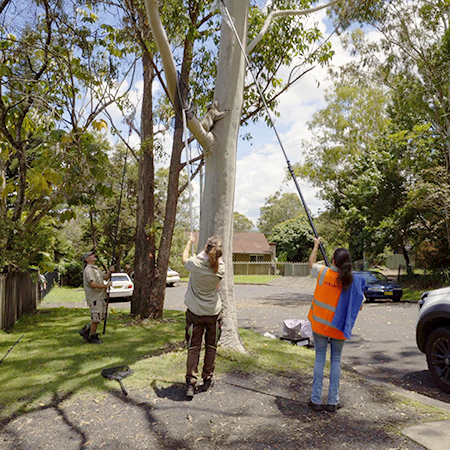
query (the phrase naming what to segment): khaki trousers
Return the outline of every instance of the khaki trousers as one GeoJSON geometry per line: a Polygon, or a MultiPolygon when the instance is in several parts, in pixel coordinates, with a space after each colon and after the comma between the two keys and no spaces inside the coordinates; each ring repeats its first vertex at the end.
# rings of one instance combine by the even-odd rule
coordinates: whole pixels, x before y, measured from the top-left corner
{"type": "Polygon", "coordinates": [[[186,316],[186,339],[188,351],[187,364],[186,382],[194,385],[197,383],[198,367],[203,336],[205,333],[205,352],[202,376],[204,380],[211,378],[214,372],[217,346],[221,332],[222,318],[221,313],[214,316],[197,316],[187,309],[186,316]]]}

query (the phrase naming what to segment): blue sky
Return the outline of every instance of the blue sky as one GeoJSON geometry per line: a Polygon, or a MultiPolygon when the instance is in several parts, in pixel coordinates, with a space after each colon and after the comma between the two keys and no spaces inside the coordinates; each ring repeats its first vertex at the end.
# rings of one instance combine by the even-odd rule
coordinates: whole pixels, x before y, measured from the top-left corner
{"type": "MultiPolygon", "coordinates": [[[[253,135],[253,140],[249,142],[240,140],[238,144],[235,210],[252,220],[255,225],[259,215],[259,208],[263,206],[267,197],[273,194],[278,190],[284,193],[297,192],[293,181],[286,176],[287,165],[284,157],[273,130],[269,128],[263,123],[247,127],[245,131],[253,135]]],[[[307,124],[315,112],[325,107],[324,95],[326,87],[330,86],[330,81],[327,77],[327,68],[317,67],[303,77],[301,81],[291,88],[281,97],[278,109],[280,116],[274,119],[277,130],[291,164],[302,162],[304,158],[303,151],[305,142],[309,141],[312,135],[308,128],[307,124]]],[[[317,197],[318,191],[303,180],[299,179],[299,184],[306,202],[311,212],[316,215],[320,210],[324,211],[324,204],[317,197]]],[[[332,36],[332,43],[335,54],[331,65],[338,66],[351,61],[351,56],[343,49],[337,36],[332,36]]],[[[316,20],[320,23],[320,27],[325,36],[330,32],[330,24],[325,11],[320,11],[311,16],[308,20],[316,20]]]]}
{"type": "MultiPolygon", "coordinates": [[[[263,122],[242,129],[242,133],[250,133],[254,138],[250,141],[239,140],[238,145],[235,202],[234,210],[248,217],[255,225],[259,216],[259,209],[265,204],[265,199],[277,191],[286,192],[297,192],[292,180],[286,181],[286,162],[273,130],[263,122]]],[[[280,116],[274,119],[278,131],[291,164],[302,162],[304,143],[311,139],[311,133],[306,125],[314,113],[325,106],[324,93],[330,82],[327,78],[327,68],[316,67],[280,98],[278,109],[280,116]]],[[[314,216],[325,206],[317,197],[318,191],[299,178],[299,184],[307,204],[314,216]]],[[[337,36],[332,36],[332,45],[335,52],[331,65],[338,66],[351,60],[351,56],[343,49],[337,36]]],[[[304,19],[308,21],[317,20],[324,35],[327,36],[331,30],[325,11],[320,11],[304,19]]],[[[132,94],[133,102],[138,105],[137,118],[140,114],[140,104],[142,89],[142,81],[137,81],[133,87],[132,94]]],[[[192,183],[194,194],[194,207],[198,215],[199,208],[198,179],[192,183]]],[[[172,142],[170,132],[165,138],[165,147],[169,155],[172,142]]],[[[138,135],[131,134],[130,139],[131,146],[139,146],[138,135]]],[[[110,108],[110,112],[115,119],[120,120],[121,114],[118,109],[110,108]]],[[[155,82],[154,91],[159,90],[158,84],[155,82]]],[[[195,143],[192,150],[196,154],[195,143]]]]}

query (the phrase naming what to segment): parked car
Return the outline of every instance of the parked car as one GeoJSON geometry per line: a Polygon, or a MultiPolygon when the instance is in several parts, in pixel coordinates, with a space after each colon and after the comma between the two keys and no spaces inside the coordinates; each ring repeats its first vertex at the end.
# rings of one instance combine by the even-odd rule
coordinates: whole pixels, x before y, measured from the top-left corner
{"type": "Polygon", "coordinates": [[[175,271],[170,268],[168,268],[166,282],[167,286],[174,286],[175,283],[180,282],[180,278],[179,273],[175,271]]]}
{"type": "Polygon", "coordinates": [[[450,393],[450,287],[447,287],[423,293],[419,302],[419,309],[418,318],[416,326],[416,341],[419,349],[426,354],[427,364],[431,375],[436,384],[445,391],[450,393]]]}
{"type": "MultiPolygon", "coordinates": [[[[173,270],[169,267],[167,272],[166,281],[166,285],[169,286],[174,286],[175,283],[180,282],[180,278],[179,273],[173,270]]],[[[134,271],[131,275],[131,277],[134,281],[134,271]]]]}
{"type": "Polygon", "coordinates": [[[112,285],[109,289],[109,293],[110,299],[124,298],[128,301],[132,295],[134,289],[134,285],[131,279],[127,273],[112,273],[111,276],[112,285]]]}
{"type": "Polygon", "coordinates": [[[364,277],[366,284],[364,290],[365,297],[367,302],[377,299],[391,299],[395,302],[399,302],[403,294],[401,286],[394,282],[389,280],[386,276],[379,272],[375,271],[355,271],[354,273],[364,277]]]}

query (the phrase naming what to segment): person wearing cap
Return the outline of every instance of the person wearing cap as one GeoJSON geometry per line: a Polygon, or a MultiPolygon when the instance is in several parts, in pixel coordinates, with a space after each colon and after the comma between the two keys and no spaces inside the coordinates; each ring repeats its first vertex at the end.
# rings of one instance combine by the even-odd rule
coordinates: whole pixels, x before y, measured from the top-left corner
{"type": "Polygon", "coordinates": [[[95,264],[96,260],[96,256],[94,251],[88,251],[81,256],[86,264],[83,273],[83,285],[87,303],[90,309],[91,317],[91,323],[79,330],[79,334],[84,338],[86,342],[98,344],[103,342],[99,337],[97,331],[98,324],[105,319],[107,304],[106,300],[107,296],[107,288],[113,284],[110,280],[105,284],[105,280],[109,279],[111,274],[116,269],[112,265],[106,274],[103,274],[95,264]]]}

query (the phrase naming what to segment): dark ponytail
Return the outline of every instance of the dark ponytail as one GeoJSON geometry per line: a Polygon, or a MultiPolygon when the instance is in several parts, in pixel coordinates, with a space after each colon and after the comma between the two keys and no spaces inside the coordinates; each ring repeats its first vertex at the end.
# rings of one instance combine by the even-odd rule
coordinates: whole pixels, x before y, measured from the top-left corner
{"type": "Polygon", "coordinates": [[[344,290],[348,288],[351,284],[353,280],[352,269],[351,256],[348,250],[343,248],[339,248],[334,251],[333,257],[334,263],[339,270],[338,281],[342,286],[344,290]]]}
{"type": "Polygon", "coordinates": [[[208,254],[209,258],[210,265],[215,273],[217,273],[219,264],[219,259],[222,255],[222,243],[220,238],[216,234],[215,236],[210,237],[207,242],[205,248],[205,252],[208,254]]]}

